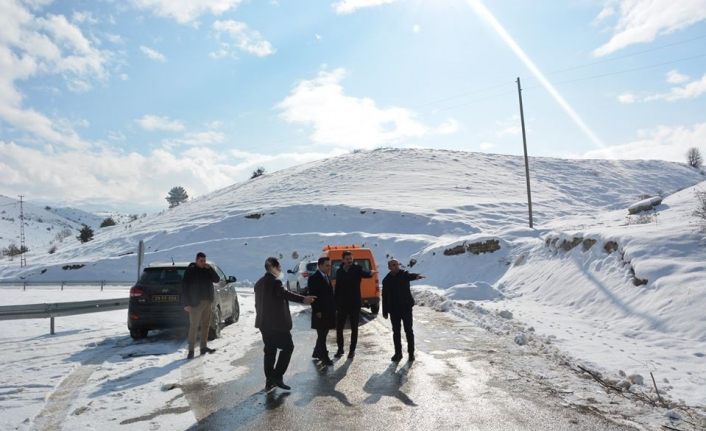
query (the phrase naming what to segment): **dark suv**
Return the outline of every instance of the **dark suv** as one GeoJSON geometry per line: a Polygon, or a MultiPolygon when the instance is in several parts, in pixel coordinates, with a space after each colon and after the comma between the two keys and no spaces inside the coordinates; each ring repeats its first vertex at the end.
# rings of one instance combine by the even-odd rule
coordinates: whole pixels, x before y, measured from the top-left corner
{"type": "MultiPolygon", "coordinates": [[[[139,280],[130,290],[127,325],[133,339],[145,338],[149,330],[169,328],[188,327],[189,323],[188,313],[184,309],[181,300],[182,280],[189,263],[166,263],[164,264],[152,264],[145,268],[139,280]]],[[[212,317],[209,329],[209,340],[219,337],[222,322],[226,324],[231,324],[238,321],[240,312],[238,299],[234,284],[237,278],[231,276],[227,277],[217,265],[209,262],[219,276],[221,281],[214,284],[214,299],[212,311],[212,317]]]]}

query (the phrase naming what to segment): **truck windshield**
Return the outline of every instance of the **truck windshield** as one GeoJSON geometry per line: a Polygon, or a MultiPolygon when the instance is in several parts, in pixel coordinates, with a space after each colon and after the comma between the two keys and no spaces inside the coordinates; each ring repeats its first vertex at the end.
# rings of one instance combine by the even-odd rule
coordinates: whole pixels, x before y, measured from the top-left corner
{"type": "MultiPolygon", "coordinates": [[[[363,270],[367,271],[371,271],[371,263],[369,259],[354,259],[354,263],[362,267],[363,270]]],[[[340,266],[341,266],[342,262],[341,260],[333,260],[332,263],[332,274],[334,274],[335,275],[340,266]]]]}

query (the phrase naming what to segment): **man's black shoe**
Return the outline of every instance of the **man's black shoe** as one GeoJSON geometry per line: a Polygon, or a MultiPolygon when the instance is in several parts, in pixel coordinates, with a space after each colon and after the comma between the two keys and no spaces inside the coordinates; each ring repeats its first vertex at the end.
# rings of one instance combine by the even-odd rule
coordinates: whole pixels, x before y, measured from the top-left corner
{"type": "Polygon", "coordinates": [[[194,357],[194,352],[195,351],[191,350],[189,351],[188,352],[187,359],[193,359],[194,357]]]}
{"type": "Polygon", "coordinates": [[[353,359],[355,357],[355,353],[356,352],[353,351],[349,352],[348,357],[348,359],[353,359]]]}
{"type": "Polygon", "coordinates": [[[291,390],[291,387],[285,384],[282,380],[279,380],[274,382],[274,385],[284,390],[288,390],[287,391],[291,390]]]}
{"type": "Polygon", "coordinates": [[[272,391],[276,386],[276,385],[273,381],[267,380],[266,379],[265,391],[268,392],[272,391]]]}
{"type": "Polygon", "coordinates": [[[344,351],[343,350],[339,350],[335,353],[334,357],[339,358],[343,356],[344,355],[344,351]]]}
{"type": "Polygon", "coordinates": [[[395,354],[391,359],[392,362],[399,362],[402,358],[402,354],[400,353],[395,353],[395,354]]]}
{"type": "Polygon", "coordinates": [[[413,362],[415,361],[415,357],[414,353],[409,353],[408,356],[408,362],[413,362]]]}
{"type": "Polygon", "coordinates": [[[206,347],[203,347],[205,348],[201,348],[200,351],[201,355],[204,355],[208,353],[213,353],[217,350],[215,349],[210,348],[206,347]]]}
{"type": "Polygon", "coordinates": [[[329,366],[333,365],[333,363],[331,359],[327,357],[321,357],[320,360],[323,365],[329,366]]]}

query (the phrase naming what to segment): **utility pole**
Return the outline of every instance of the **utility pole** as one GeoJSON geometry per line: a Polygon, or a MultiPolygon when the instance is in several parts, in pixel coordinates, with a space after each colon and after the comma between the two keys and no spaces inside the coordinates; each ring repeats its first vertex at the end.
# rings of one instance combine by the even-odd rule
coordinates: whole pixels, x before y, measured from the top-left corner
{"type": "Polygon", "coordinates": [[[24,226],[23,200],[24,195],[19,195],[20,203],[20,266],[25,268],[26,264],[26,259],[25,254],[26,246],[24,226]]]}
{"type": "Polygon", "coordinates": [[[531,193],[530,178],[528,162],[528,158],[526,136],[525,126],[521,88],[520,78],[518,76],[517,81],[521,122],[523,143],[525,168],[526,178],[527,197],[528,203],[529,223],[529,227],[533,229],[533,219],[532,206],[531,193]]]}

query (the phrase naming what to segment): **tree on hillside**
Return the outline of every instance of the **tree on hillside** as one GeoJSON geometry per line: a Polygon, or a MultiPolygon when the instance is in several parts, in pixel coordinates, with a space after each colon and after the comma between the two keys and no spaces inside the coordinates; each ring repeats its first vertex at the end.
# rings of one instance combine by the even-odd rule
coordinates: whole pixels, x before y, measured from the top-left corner
{"type": "Polygon", "coordinates": [[[12,257],[28,252],[30,250],[25,246],[19,247],[13,243],[10,244],[10,245],[2,250],[2,255],[12,257]]]}
{"type": "Polygon", "coordinates": [[[115,226],[116,224],[115,220],[111,217],[106,217],[102,222],[100,226],[102,228],[111,226],[115,226]]]}
{"type": "Polygon", "coordinates": [[[701,154],[698,148],[692,146],[687,152],[687,162],[689,166],[696,169],[700,169],[703,163],[703,159],[701,154]]]}
{"type": "Polygon", "coordinates": [[[94,232],[92,228],[87,225],[84,224],[80,231],[79,230],[79,234],[77,237],[81,243],[85,243],[93,239],[94,232]]]}
{"type": "Polygon", "coordinates": [[[169,192],[166,198],[165,198],[169,204],[169,208],[173,208],[188,200],[188,195],[186,191],[183,187],[179,186],[174,186],[169,192]]]}
{"type": "Polygon", "coordinates": [[[264,167],[259,167],[254,171],[252,172],[251,177],[250,179],[254,179],[261,176],[265,174],[265,172],[266,172],[264,167]]]}

